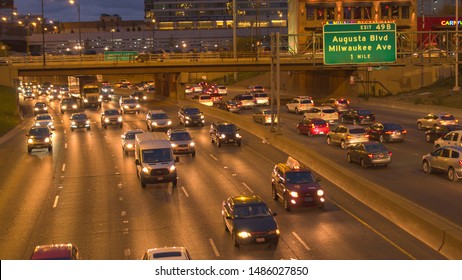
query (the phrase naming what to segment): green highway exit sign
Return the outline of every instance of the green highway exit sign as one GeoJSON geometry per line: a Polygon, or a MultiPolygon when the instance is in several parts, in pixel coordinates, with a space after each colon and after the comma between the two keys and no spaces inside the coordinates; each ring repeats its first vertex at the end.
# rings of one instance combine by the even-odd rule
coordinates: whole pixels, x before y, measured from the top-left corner
{"type": "Polygon", "coordinates": [[[108,51],[104,52],[104,60],[107,61],[133,61],[138,54],[138,52],[134,51],[108,51]]]}
{"type": "Polygon", "coordinates": [[[392,63],[396,61],[396,23],[354,23],[350,24],[346,23],[337,24],[324,24],[323,29],[324,64],[358,64],[381,63],[392,63]]]}

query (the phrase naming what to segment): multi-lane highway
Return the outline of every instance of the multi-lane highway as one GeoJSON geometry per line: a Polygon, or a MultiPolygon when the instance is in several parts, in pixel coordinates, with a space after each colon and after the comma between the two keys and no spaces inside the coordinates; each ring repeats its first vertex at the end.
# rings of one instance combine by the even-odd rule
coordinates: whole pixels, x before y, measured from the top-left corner
{"type": "MultiPolygon", "coordinates": [[[[26,114],[21,131],[1,144],[0,151],[3,159],[0,164],[0,237],[0,259],[28,259],[35,245],[70,242],[78,246],[83,259],[139,259],[147,248],[170,246],[185,246],[195,259],[439,259],[443,257],[329,183],[326,177],[321,182],[326,191],[328,200],[325,209],[309,208],[286,212],[281,204],[271,199],[270,174],[275,164],[286,160],[288,156],[243,130],[242,147],[224,145],[221,149],[210,143],[208,126],[188,129],[195,138],[197,152],[195,157],[181,156],[178,165],[178,186],[174,188],[167,184],[151,185],[143,190],[136,175],[133,155],[125,156],[121,149],[120,136],[123,130],[131,128],[146,129],[145,114],[148,109],[163,108],[174,120],[175,126],[179,126],[176,117],[178,105],[153,99],[143,105],[141,114],[125,115],[124,129],[109,127],[106,131],[99,123],[100,110],[88,110],[92,127],[91,131],[79,130],[72,132],[69,127],[69,114],[60,115],[57,109],[58,102],[53,102],[51,112],[55,118],[56,126],[52,154],[44,150],[27,154],[25,133],[32,124],[32,101],[21,102],[26,114]],[[230,234],[225,231],[221,215],[221,202],[230,195],[260,195],[274,211],[281,230],[281,239],[278,245],[256,245],[233,247],[230,234]]],[[[415,129],[416,114],[373,108],[379,120],[398,120],[409,132],[407,142],[389,145],[395,160],[388,168],[364,168],[346,163],[346,153],[338,147],[326,145],[324,137],[309,138],[296,134],[295,125],[303,116],[284,113],[281,118],[283,134],[306,143],[307,148],[314,149],[354,172],[373,180],[449,219],[462,225],[459,202],[461,194],[458,184],[449,183],[443,176],[423,174],[420,169],[420,156],[431,149],[431,145],[425,143],[422,132],[415,129]]],[[[105,108],[116,107],[116,101],[102,104],[105,108]]],[[[242,117],[251,118],[251,112],[242,112],[242,117]]],[[[213,120],[212,116],[206,116],[207,125],[213,120]]]]}

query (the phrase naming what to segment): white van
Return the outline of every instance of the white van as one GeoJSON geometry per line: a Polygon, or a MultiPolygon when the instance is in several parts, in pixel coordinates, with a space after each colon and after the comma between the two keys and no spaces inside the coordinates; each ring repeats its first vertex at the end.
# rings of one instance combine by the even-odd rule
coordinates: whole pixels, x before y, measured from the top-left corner
{"type": "Polygon", "coordinates": [[[144,133],[136,134],[135,139],[135,162],[138,176],[140,179],[141,185],[144,189],[148,183],[150,184],[165,183],[172,182],[175,187],[177,184],[177,173],[175,163],[179,161],[179,156],[174,157],[170,141],[164,132],[151,132],[149,133],[144,133]]]}

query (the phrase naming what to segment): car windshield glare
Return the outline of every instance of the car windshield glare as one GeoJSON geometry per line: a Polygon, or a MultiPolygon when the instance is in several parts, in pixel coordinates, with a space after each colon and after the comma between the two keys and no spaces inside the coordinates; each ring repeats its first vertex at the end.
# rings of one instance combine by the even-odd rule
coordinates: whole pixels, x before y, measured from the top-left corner
{"type": "Polygon", "coordinates": [[[30,135],[35,136],[48,136],[49,134],[49,130],[46,128],[32,128],[29,133],[30,135]]]}
{"type": "Polygon", "coordinates": [[[312,100],[308,99],[303,99],[305,100],[301,100],[300,103],[303,104],[311,104],[312,102],[312,100]]]}
{"type": "Polygon", "coordinates": [[[384,129],[387,130],[402,130],[402,127],[400,125],[396,124],[384,124],[384,129]]]}
{"type": "Polygon", "coordinates": [[[271,216],[271,213],[267,206],[263,204],[252,204],[250,205],[246,205],[236,206],[234,209],[234,217],[238,219],[254,218],[271,216]]]}
{"type": "Polygon", "coordinates": [[[295,184],[309,183],[313,183],[316,181],[315,180],[311,172],[290,172],[286,173],[286,180],[288,183],[295,184]]]}
{"type": "Polygon", "coordinates": [[[172,133],[171,136],[171,140],[173,141],[190,140],[191,140],[191,137],[189,133],[187,132],[180,132],[176,133],[172,133]]]}
{"type": "Polygon", "coordinates": [[[87,116],[84,114],[75,114],[77,115],[73,115],[72,119],[87,119],[87,116]]]}
{"type": "Polygon", "coordinates": [[[125,135],[125,139],[128,140],[133,140],[135,139],[135,135],[143,132],[138,132],[136,133],[128,133],[125,135]]]}
{"type": "Polygon", "coordinates": [[[333,109],[323,109],[323,111],[322,109],[323,113],[328,113],[329,114],[337,112],[333,109]]]}
{"type": "Polygon", "coordinates": [[[368,115],[373,113],[367,110],[359,110],[357,111],[359,115],[368,115]]]}
{"type": "Polygon", "coordinates": [[[172,161],[173,156],[170,148],[163,148],[161,149],[143,150],[142,153],[142,158],[144,163],[154,163],[172,161]]]}
{"type": "Polygon", "coordinates": [[[118,110],[107,110],[106,112],[105,110],[105,115],[119,115],[119,114],[118,110]]]}

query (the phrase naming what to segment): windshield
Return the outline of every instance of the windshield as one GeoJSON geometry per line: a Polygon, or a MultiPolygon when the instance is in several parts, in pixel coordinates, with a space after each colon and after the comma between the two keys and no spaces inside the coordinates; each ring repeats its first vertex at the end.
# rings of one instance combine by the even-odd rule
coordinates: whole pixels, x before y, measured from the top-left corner
{"type": "Polygon", "coordinates": [[[236,132],[236,129],[235,125],[229,124],[231,125],[219,125],[218,127],[218,131],[222,133],[232,133],[236,132]]]}
{"type": "Polygon", "coordinates": [[[207,95],[205,96],[200,96],[199,99],[202,100],[210,100],[211,98],[211,96],[207,95]]]}
{"type": "Polygon", "coordinates": [[[63,99],[62,102],[64,104],[68,104],[75,103],[73,99],[63,99]]]}
{"type": "Polygon", "coordinates": [[[300,103],[303,104],[311,104],[312,102],[312,100],[308,99],[303,99],[305,100],[301,100],[300,103]]]}
{"type": "Polygon", "coordinates": [[[135,135],[137,134],[144,133],[140,131],[140,132],[127,133],[125,136],[125,139],[128,140],[133,140],[135,139],[135,135]]]}
{"type": "Polygon", "coordinates": [[[48,128],[40,127],[38,128],[31,128],[31,130],[29,132],[30,135],[33,136],[49,136],[50,133],[49,132],[48,128]]]}
{"type": "Polygon", "coordinates": [[[242,100],[253,100],[253,97],[250,95],[244,95],[239,98],[242,100]]]}
{"type": "Polygon", "coordinates": [[[38,120],[50,120],[52,119],[50,115],[39,115],[35,118],[38,120]]]}
{"type": "Polygon", "coordinates": [[[105,115],[119,115],[119,111],[117,110],[107,110],[106,112],[105,110],[105,115]]]}
{"type": "Polygon", "coordinates": [[[257,93],[259,94],[254,94],[255,97],[267,97],[269,96],[265,93],[257,93]]]}
{"type": "Polygon", "coordinates": [[[123,102],[125,104],[137,104],[138,102],[137,100],[133,99],[124,99],[123,102]]]}
{"type": "Polygon", "coordinates": [[[359,115],[368,115],[373,113],[367,110],[359,110],[357,111],[359,115]]]}
{"type": "Polygon", "coordinates": [[[234,217],[238,219],[255,218],[272,216],[270,211],[266,205],[264,204],[252,204],[248,205],[247,204],[243,205],[236,205],[234,209],[234,217]]]}
{"type": "Polygon", "coordinates": [[[270,109],[268,110],[264,110],[263,109],[262,114],[267,115],[271,115],[271,110],[270,109]]]}
{"type": "Polygon", "coordinates": [[[322,112],[325,113],[329,114],[337,112],[334,110],[336,109],[332,109],[328,108],[330,109],[322,109],[322,112]]]}
{"type": "Polygon", "coordinates": [[[46,104],[44,103],[37,103],[36,102],[35,107],[46,107],[46,104]]]}
{"type": "Polygon", "coordinates": [[[173,141],[190,140],[191,140],[191,137],[189,133],[187,132],[176,132],[171,134],[171,140],[173,141]]]}
{"type": "Polygon", "coordinates": [[[366,150],[370,153],[376,153],[387,152],[387,148],[386,150],[385,146],[378,144],[375,144],[371,145],[365,145],[366,150]]]}
{"type": "Polygon", "coordinates": [[[286,181],[289,183],[294,184],[313,183],[315,182],[315,180],[311,172],[307,171],[303,171],[301,172],[287,172],[286,175],[286,181]]]}
{"type": "Polygon", "coordinates": [[[200,114],[200,110],[197,108],[185,108],[184,111],[187,114],[192,115],[196,114],[200,114]]]}
{"type": "Polygon", "coordinates": [[[169,119],[169,118],[166,114],[160,113],[158,114],[151,114],[151,119],[169,119]]]}
{"type": "Polygon", "coordinates": [[[163,162],[172,161],[173,157],[172,152],[170,148],[163,148],[161,149],[143,150],[142,153],[142,158],[144,163],[152,163],[163,162]]]}
{"type": "Polygon", "coordinates": [[[72,119],[76,120],[77,119],[87,119],[87,115],[83,114],[76,114],[72,116],[72,119]]]}
{"type": "Polygon", "coordinates": [[[396,124],[383,124],[385,130],[402,130],[402,127],[400,125],[396,124]]]}

